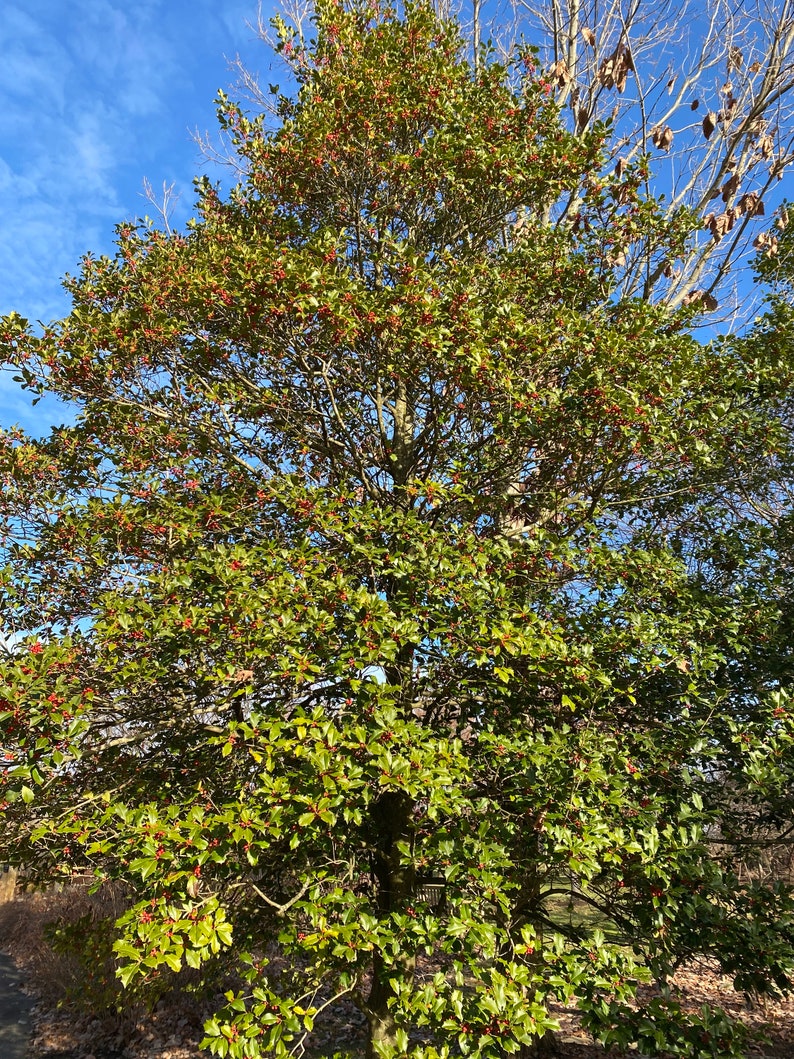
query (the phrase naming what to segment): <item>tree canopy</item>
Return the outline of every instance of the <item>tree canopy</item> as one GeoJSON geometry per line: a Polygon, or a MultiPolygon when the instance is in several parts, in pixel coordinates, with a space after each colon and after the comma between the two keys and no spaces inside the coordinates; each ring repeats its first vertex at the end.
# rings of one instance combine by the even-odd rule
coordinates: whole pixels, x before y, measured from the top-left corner
{"type": "Polygon", "coordinates": [[[318,3],[310,42],[280,23],[280,48],[300,86],[272,125],[221,96],[218,115],[235,148],[241,179],[230,194],[199,180],[196,220],[182,233],[123,223],[115,258],[86,257],[69,286],[72,313],[40,331],[15,315],[0,322],[0,349],[28,386],[73,402],[78,419],[37,442],[10,428],[1,436],[3,702],[5,849],[43,878],[80,868],[125,884],[130,900],[115,942],[124,983],[154,987],[181,968],[233,967],[239,981],[205,1031],[210,1052],[237,1057],[299,1054],[328,1009],[345,997],[366,1015],[371,1056],[499,1056],[534,1047],[554,1025],[550,1004],[573,1001],[599,1040],[687,1056],[725,1056],[742,1048],[742,1029],[717,1010],[686,1014],[665,984],[681,961],[707,955],[748,992],[788,990],[794,965],[791,888],[738,878],[747,828],[783,821],[791,806],[792,725],[785,685],[758,654],[781,602],[759,570],[770,539],[731,549],[756,497],[779,495],[788,444],[789,341],[782,321],[741,341],[698,342],[692,332],[708,299],[661,305],[621,289],[620,246],[648,232],[674,256],[691,245],[693,218],[668,212],[645,188],[646,158],[611,168],[608,122],[567,131],[548,79],[531,50],[468,62],[457,25],[412,2],[402,10],[318,3]],[[637,993],[646,981],[662,986],[649,1001],[637,993]]]}

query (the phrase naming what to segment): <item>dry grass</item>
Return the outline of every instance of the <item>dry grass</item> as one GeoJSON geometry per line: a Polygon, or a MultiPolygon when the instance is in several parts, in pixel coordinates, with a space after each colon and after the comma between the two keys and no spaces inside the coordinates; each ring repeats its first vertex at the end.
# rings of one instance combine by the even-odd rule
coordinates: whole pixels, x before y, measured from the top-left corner
{"type": "MultiPolygon", "coordinates": [[[[113,924],[128,906],[123,888],[110,884],[91,895],[87,881],[73,881],[63,888],[28,892],[18,888],[14,901],[0,905],[0,947],[11,956],[23,974],[28,989],[39,999],[42,1015],[37,1030],[38,1055],[81,1055],[90,1053],[117,1054],[124,1048],[137,1055],[161,1054],[151,1041],[164,1042],[175,1025],[186,1039],[198,1040],[206,1013],[206,994],[191,991],[198,983],[198,971],[164,974],[155,991],[123,990],[116,974],[117,962],[112,952],[113,924]]],[[[179,1051],[175,1046],[172,1055],[196,1055],[195,1048],[179,1051]]]]}
{"type": "Polygon", "coordinates": [[[29,987],[48,1004],[71,1002],[89,1009],[96,1004],[98,990],[107,994],[105,1007],[111,1007],[111,995],[119,995],[115,982],[115,961],[111,953],[109,937],[103,952],[98,941],[124,909],[125,899],[120,889],[111,885],[104,886],[95,894],[90,894],[87,882],[77,880],[62,888],[28,892],[19,888],[13,900],[0,905],[0,943],[23,971],[29,987]],[[70,947],[67,940],[71,931],[75,941],[89,942],[90,956],[84,953],[76,944],[70,947]],[[66,938],[59,943],[56,936],[65,930],[66,938]]]}

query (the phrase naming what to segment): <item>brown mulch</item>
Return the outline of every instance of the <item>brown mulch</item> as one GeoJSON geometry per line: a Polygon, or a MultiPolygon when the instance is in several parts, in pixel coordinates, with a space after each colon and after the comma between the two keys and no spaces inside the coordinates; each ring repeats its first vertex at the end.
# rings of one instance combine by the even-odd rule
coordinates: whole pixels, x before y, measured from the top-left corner
{"type": "MultiPolygon", "coordinates": [[[[203,1003],[188,993],[178,993],[163,998],[152,1013],[126,1011],[124,1016],[112,1013],[103,1018],[58,1007],[64,996],[80,991],[80,967],[66,957],[53,953],[43,937],[43,924],[65,905],[62,894],[20,894],[15,902],[0,907],[0,948],[10,954],[22,973],[28,989],[38,1000],[29,1059],[202,1059],[207,1053],[198,1051],[204,1019],[223,1002],[223,997],[205,998],[203,1003]]],[[[674,982],[682,1005],[696,1011],[704,1004],[720,1006],[767,1039],[747,1050],[748,1059],[791,1059],[794,1055],[794,1000],[750,1005],[714,967],[704,962],[680,970],[674,982]]],[[[364,1017],[353,1005],[340,1003],[316,1028],[311,1055],[317,1059],[343,1048],[363,1054],[364,1017]]],[[[606,1052],[580,1027],[574,1010],[561,1008],[553,1012],[560,1022],[555,1059],[605,1059],[606,1052]]],[[[82,912],[85,895],[68,898],[82,912]]]]}

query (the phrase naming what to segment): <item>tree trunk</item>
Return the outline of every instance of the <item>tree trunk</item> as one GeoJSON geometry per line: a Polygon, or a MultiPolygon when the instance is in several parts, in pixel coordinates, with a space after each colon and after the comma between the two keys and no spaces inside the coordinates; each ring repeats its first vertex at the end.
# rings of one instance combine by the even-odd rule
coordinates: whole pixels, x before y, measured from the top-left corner
{"type": "MultiPolygon", "coordinates": [[[[378,910],[385,916],[405,906],[415,891],[416,881],[413,866],[401,864],[402,855],[397,844],[411,838],[413,803],[402,792],[391,791],[384,793],[373,807],[372,820],[376,834],[376,853],[373,865],[373,873],[378,883],[378,910]]],[[[397,961],[390,960],[387,966],[380,951],[376,950],[373,955],[373,972],[371,988],[364,1010],[369,1024],[367,1059],[379,1059],[383,1051],[395,1046],[398,1027],[389,1003],[395,996],[392,980],[398,979],[403,982],[412,982],[415,969],[415,953],[407,952],[397,961]]]]}
{"type": "Polygon", "coordinates": [[[530,1045],[524,1045],[520,1051],[518,1059],[552,1059],[552,1057],[559,1055],[559,1043],[555,1034],[549,1030],[545,1034],[530,1045]]]}
{"type": "Polygon", "coordinates": [[[389,1007],[389,1001],[393,995],[393,990],[389,982],[385,980],[385,969],[381,953],[376,953],[373,962],[373,979],[367,1006],[367,1014],[369,1030],[369,1037],[367,1049],[367,1059],[378,1059],[384,1049],[395,1046],[397,1027],[393,1014],[389,1007]]]}

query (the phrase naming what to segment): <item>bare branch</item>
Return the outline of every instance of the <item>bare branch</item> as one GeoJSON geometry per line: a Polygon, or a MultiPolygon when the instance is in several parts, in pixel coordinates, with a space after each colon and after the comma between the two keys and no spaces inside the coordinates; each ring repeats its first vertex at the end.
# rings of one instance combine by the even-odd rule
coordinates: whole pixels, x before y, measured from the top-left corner
{"type": "Polygon", "coordinates": [[[163,225],[164,229],[169,236],[173,234],[170,219],[180,197],[179,193],[174,193],[175,184],[163,181],[162,192],[159,198],[155,193],[149,179],[144,176],[143,183],[143,196],[155,209],[163,225]]]}

